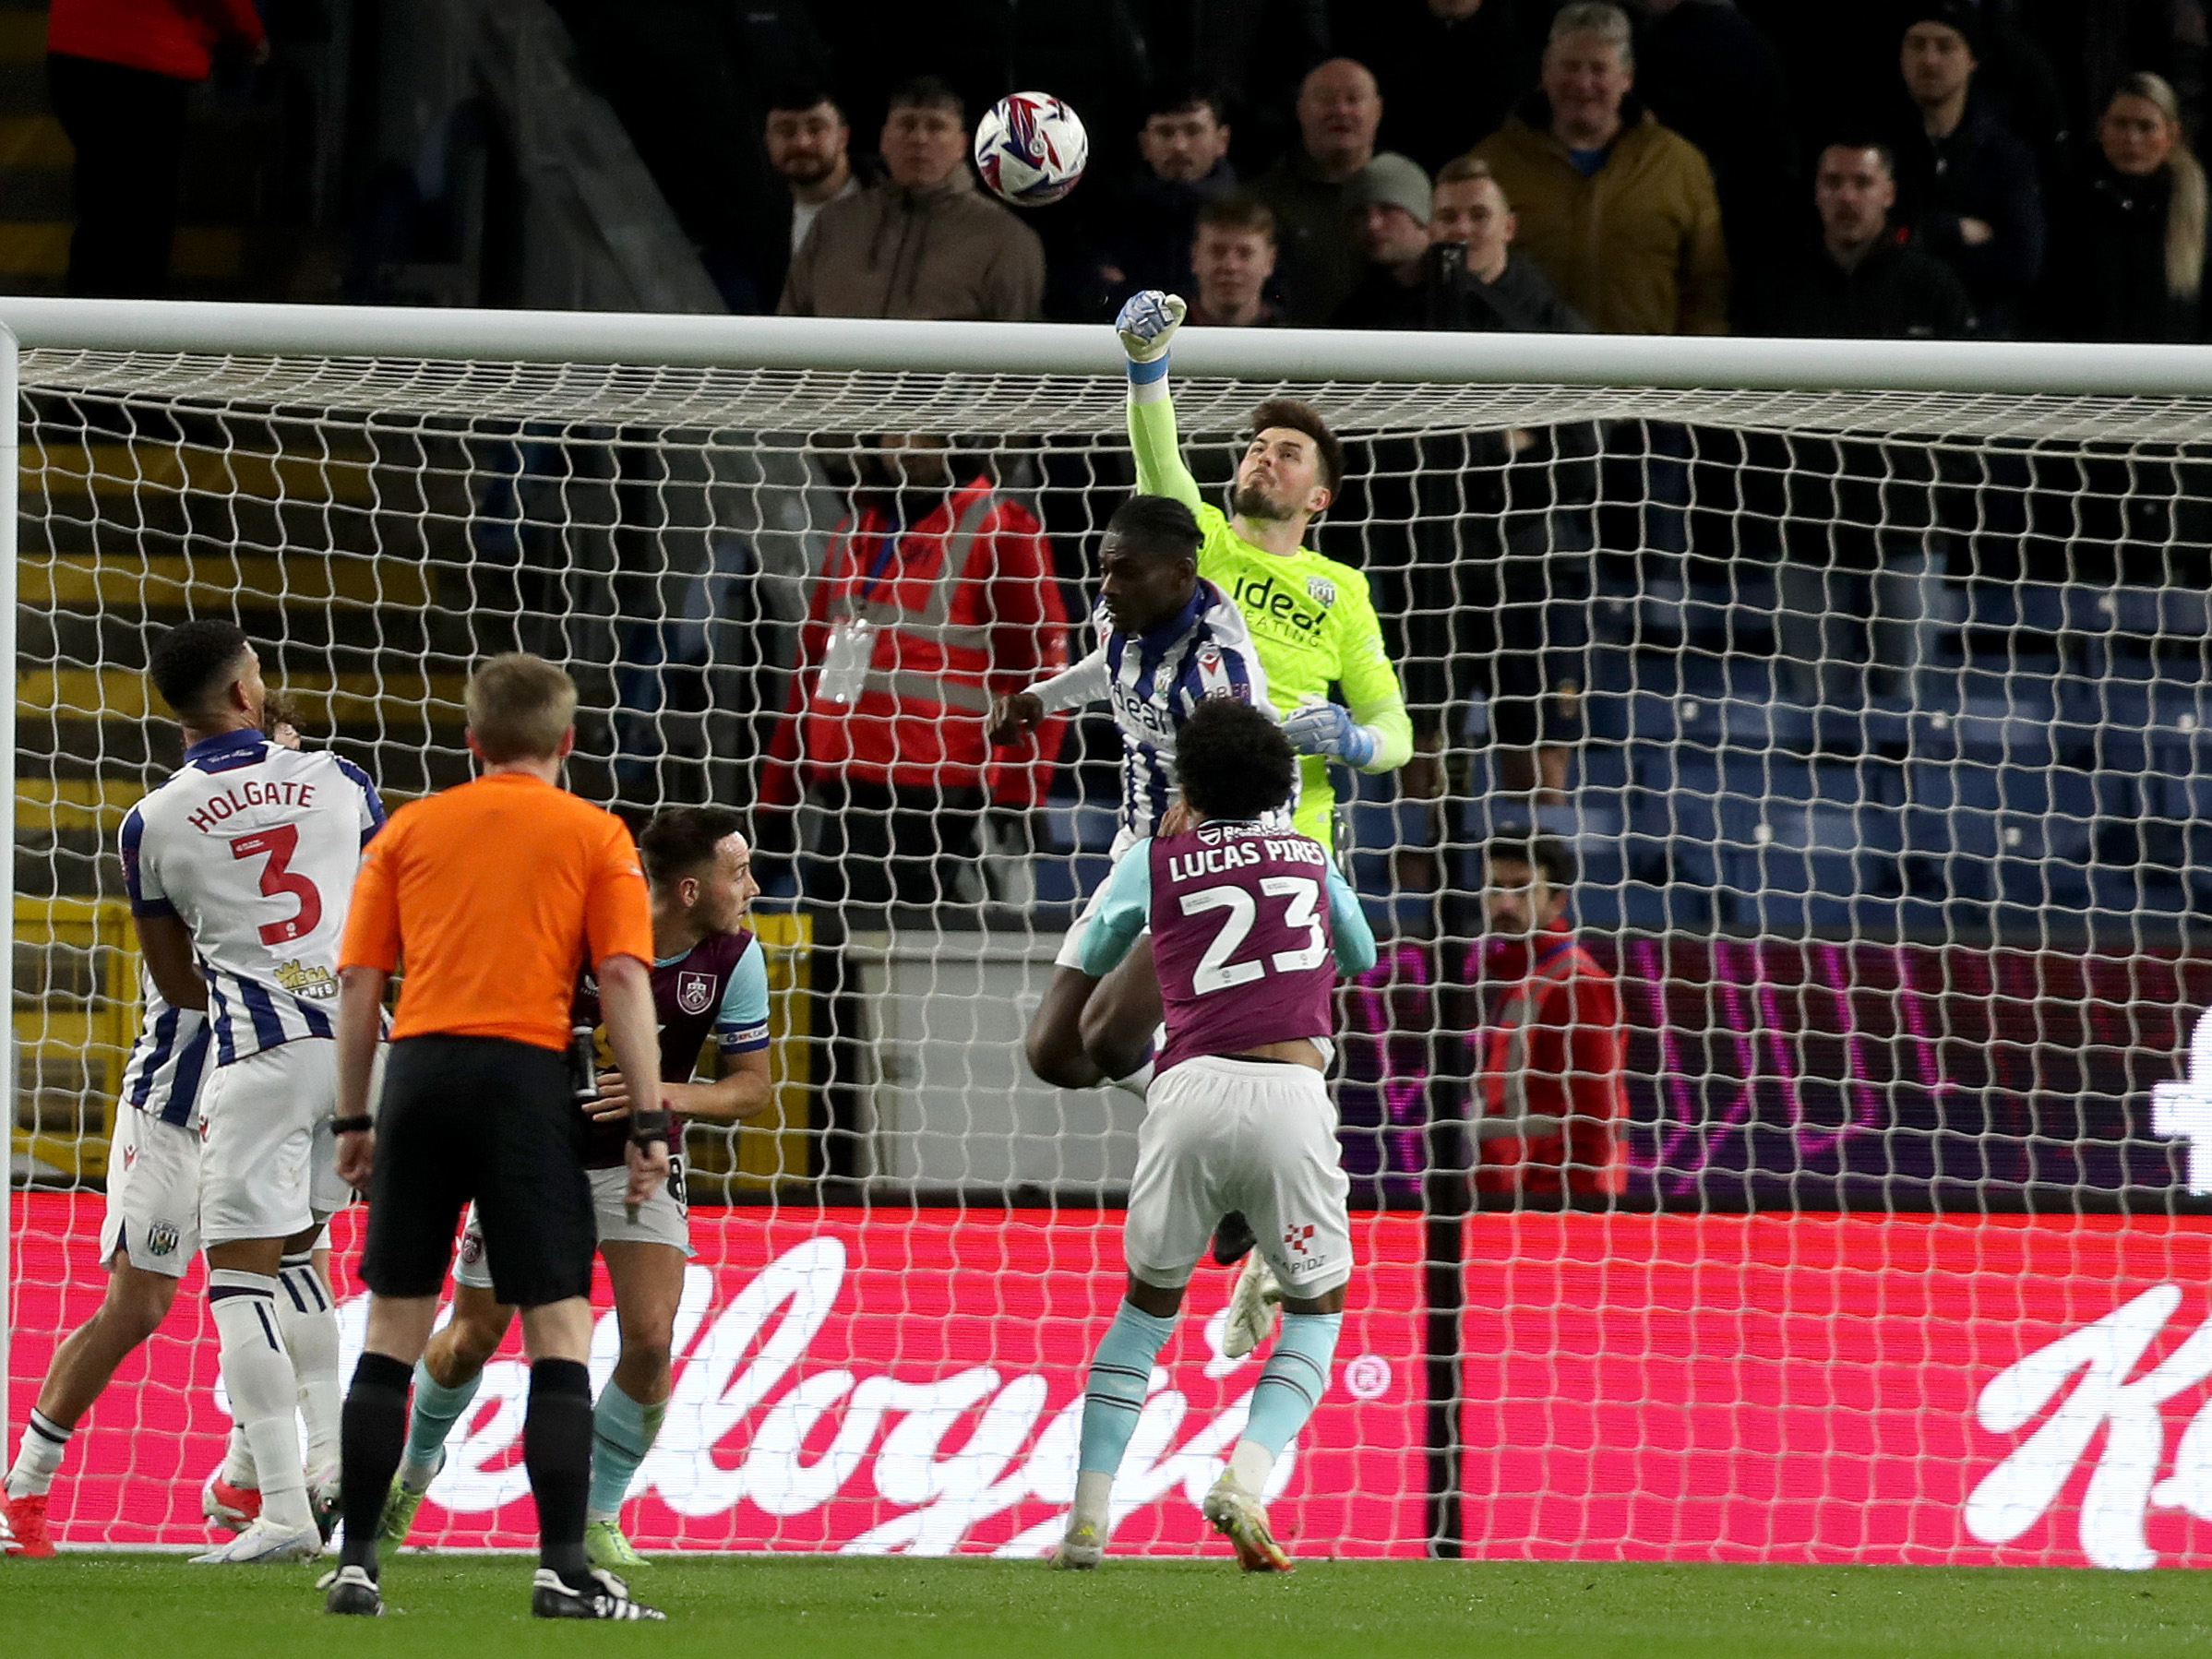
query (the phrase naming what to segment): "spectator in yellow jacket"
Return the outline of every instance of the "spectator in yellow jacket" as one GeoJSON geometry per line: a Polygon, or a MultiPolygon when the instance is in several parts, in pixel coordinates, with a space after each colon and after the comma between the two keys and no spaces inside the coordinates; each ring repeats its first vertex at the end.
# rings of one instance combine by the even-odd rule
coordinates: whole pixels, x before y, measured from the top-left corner
{"type": "Polygon", "coordinates": [[[1519,218],[1517,247],[1545,269],[1566,301],[1603,332],[1671,334],[1727,333],[1729,274],[1717,198],[1707,161],[1694,146],[1661,124],[1632,97],[1633,64],[1629,19],[1610,3],[1574,3],[1562,7],[1552,25],[1543,64],[1541,90],[1470,154],[1487,162],[1519,218]]]}

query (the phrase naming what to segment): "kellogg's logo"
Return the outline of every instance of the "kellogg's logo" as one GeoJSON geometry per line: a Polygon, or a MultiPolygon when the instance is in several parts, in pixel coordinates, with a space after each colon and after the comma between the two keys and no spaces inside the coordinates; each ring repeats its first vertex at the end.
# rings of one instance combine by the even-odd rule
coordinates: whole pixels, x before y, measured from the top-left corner
{"type": "Polygon", "coordinates": [[[2208,1320],[2142,1376],[2131,1376],[2182,1302],[2182,1287],[2169,1283],[2144,1292],[2113,1312],[2023,1357],[1991,1379],[1977,1398],[1976,1417],[1982,1429],[2000,1435],[2023,1430],[2056,1401],[2056,1408],[1975,1486],[1965,1508],[1964,1525],[1975,1539],[1991,1545],[2013,1543],[2040,1522],[2075,1475],[2092,1445],[2102,1439],[2079,1510],[2079,1547],[2095,1567],[2138,1569],[2154,1568],[2160,1558],[2146,1539],[2146,1523],[2153,1510],[2170,1510],[2212,1522],[2212,1402],[2197,1410],[2169,1453],[2164,1403],[2212,1378],[2212,1320],[2208,1320]]]}
{"type": "MultiPolygon", "coordinates": [[[[999,1557],[1038,1557],[1060,1539],[1073,1491],[1082,1405],[1082,1370],[1070,1355],[1046,1372],[1016,1360],[897,1375],[895,1344],[888,1363],[838,1351],[853,1333],[839,1323],[851,1266],[844,1240],[824,1235],[786,1250],[715,1310],[716,1276],[698,1265],[688,1269],[676,1324],[677,1364],[663,1431],[642,1467],[634,1496],[655,1498],[679,1517],[708,1521],[748,1506],[776,1520],[779,1535],[812,1516],[829,1546],[849,1554],[947,1555],[998,1516],[990,1548],[999,1557]]],[[[1209,1412],[1164,1372],[1156,1373],[1113,1496],[1117,1517],[1178,1497],[1195,1507],[1225,1466],[1249,1414],[1250,1390],[1227,1390],[1209,1412]]],[[[520,1457],[528,1369],[503,1359],[487,1366],[475,1417],[456,1431],[430,1499],[467,1526],[527,1496],[527,1474],[520,1457]]],[[[1271,1498],[1286,1488],[1300,1449],[1286,1449],[1268,1486],[1271,1498]]],[[[355,1343],[363,1326],[358,1298],[341,1312],[355,1343]]],[[[1251,1363],[1218,1356],[1209,1379],[1251,1363]]],[[[612,1331],[602,1329],[598,1347],[613,1353],[612,1331]]]]}

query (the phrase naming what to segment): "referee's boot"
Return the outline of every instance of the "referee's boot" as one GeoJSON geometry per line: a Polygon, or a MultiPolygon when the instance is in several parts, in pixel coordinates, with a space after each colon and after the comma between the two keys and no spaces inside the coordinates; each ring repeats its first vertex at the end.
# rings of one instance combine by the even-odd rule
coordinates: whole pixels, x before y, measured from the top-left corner
{"type": "Polygon", "coordinates": [[[624,1581],[606,1571],[590,1569],[580,1583],[571,1584],[552,1568],[539,1568],[533,1576],[532,1611],[533,1617],[614,1620],[665,1620],[666,1614],[632,1599],[624,1581]]]}
{"type": "Polygon", "coordinates": [[[326,1592],[325,1612],[333,1615],[380,1617],[386,1612],[377,1581],[365,1568],[347,1564],[317,1580],[317,1587],[326,1592]]]}

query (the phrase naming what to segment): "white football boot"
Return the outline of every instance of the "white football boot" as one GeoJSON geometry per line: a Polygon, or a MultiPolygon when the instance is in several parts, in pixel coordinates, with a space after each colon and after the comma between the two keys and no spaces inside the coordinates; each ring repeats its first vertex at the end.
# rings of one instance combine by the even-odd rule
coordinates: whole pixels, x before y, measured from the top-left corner
{"type": "Polygon", "coordinates": [[[1088,1523],[1077,1527],[1071,1521],[1069,1530],[1061,1542],[1046,1558],[1046,1566],[1057,1570],[1095,1570],[1103,1560],[1104,1544],[1097,1528],[1088,1523]]]}
{"type": "Polygon", "coordinates": [[[281,1528],[264,1516],[258,1518],[225,1544],[190,1559],[194,1565],[276,1565],[312,1560],[321,1553],[324,1541],[314,1524],[296,1532],[281,1528]]]}
{"type": "Polygon", "coordinates": [[[1223,1334],[1223,1353],[1229,1358],[1241,1358],[1252,1353],[1273,1334],[1283,1293],[1276,1278],[1256,1248],[1246,1257],[1232,1294],[1223,1334]]]}
{"type": "Polygon", "coordinates": [[[1291,1558],[1273,1536],[1265,1507],[1226,1472],[1210,1490],[1201,1509],[1206,1521],[1231,1543],[1241,1569],[1247,1572],[1292,1572],[1291,1558]]]}

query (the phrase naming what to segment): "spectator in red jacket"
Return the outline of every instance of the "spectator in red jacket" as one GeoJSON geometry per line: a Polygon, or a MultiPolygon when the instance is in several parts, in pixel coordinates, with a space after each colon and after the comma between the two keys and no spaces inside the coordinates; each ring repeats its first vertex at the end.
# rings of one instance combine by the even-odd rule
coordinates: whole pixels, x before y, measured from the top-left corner
{"type": "Polygon", "coordinates": [[[1471,1128],[1478,1145],[1476,1188],[1482,1193],[1584,1197],[1619,1194],[1626,1182],[1626,1114],[1620,1002],[1614,978],[1578,944],[1564,919],[1577,868],[1572,852],[1553,838],[1504,835],[1484,847],[1484,940],[1479,960],[1486,1013],[1477,1032],[1471,1128]]]}
{"type": "Polygon", "coordinates": [[[65,285],[73,295],[139,298],[161,296],[166,288],[178,209],[180,164],[189,89],[209,78],[217,47],[235,49],[257,64],[268,58],[268,41],[252,0],[54,0],[49,21],[47,67],[51,102],[76,151],[74,184],[77,219],[65,285]]]}
{"type": "Polygon", "coordinates": [[[763,772],[758,805],[770,841],[795,842],[790,814],[805,799],[819,810],[818,838],[801,870],[807,896],[822,903],[928,906],[963,901],[981,853],[980,832],[986,806],[1029,813],[1045,799],[1064,724],[1048,721],[1026,744],[992,750],[986,731],[989,704],[1067,666],[1068,622],[1048,543],[1037,519],[979,470],[960,483],[945,437],[893,435],[876,439],[849,513],[837,528],[802,631],[799,666],[763,772]]]}

